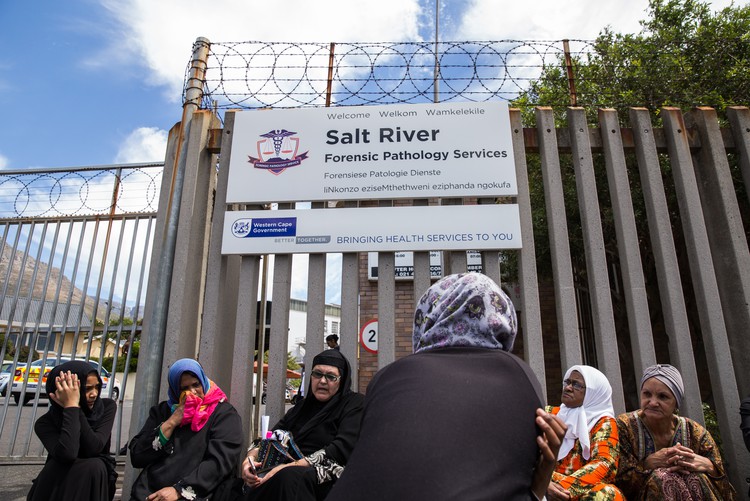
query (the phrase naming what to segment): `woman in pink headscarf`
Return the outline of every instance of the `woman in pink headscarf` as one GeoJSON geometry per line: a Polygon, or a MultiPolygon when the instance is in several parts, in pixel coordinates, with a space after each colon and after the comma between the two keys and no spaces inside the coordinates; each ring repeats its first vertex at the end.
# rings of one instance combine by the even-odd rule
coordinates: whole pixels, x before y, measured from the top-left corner
{"type": "Polygon", "coordinates": [[[130,458],[134,467],[143,469],[132,488],[130,500],[167,501],[182,499],[200,500],[212,497],[220,487],[230,488],[232,475],[238,468],[242,443],[242,426],[240,418],[233,406],[227,402],[226,395],[215,383],[207,378],[200,364],[196,360],[186,358],[177,361],[170,367],[168,375],[168,399],[151,408],[148,419],[142,429],[130,442],[130,458]]]}

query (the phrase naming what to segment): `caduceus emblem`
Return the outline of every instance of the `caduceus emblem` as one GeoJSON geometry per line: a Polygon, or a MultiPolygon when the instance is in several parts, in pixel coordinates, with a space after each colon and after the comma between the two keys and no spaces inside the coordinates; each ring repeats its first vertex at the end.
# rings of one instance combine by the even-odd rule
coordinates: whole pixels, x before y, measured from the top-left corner
{"type": "Polygon", "coordinates": [[[253,164],[254,168],[266,170],[278,175],[288,168],[297,166],[307,158],[307,152],[298,155],[300,138],[294,136],[298,133],[282,129],[275,129],[259,136],[264,139],[258,140],[256,144],[257,150],[257,157],[248,156],[249,162],[253,164]]]}

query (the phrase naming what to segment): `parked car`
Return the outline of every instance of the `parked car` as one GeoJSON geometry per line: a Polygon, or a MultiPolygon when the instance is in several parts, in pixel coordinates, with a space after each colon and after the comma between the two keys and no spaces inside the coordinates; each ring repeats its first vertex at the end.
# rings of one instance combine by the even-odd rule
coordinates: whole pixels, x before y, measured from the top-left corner
{"type": "MultiPolygon", "coordinates": [[[[291,402],[296,394],[296,389],[295,389],[288,384],[285,389],[285,402],[291,402]]],[[[267,383],[264,379],[263,384],[263,392],[261,400],[261,404],[266,404],[267,398],[267,383]]],[[[254,387],[253,389],[253,395],[255,392],[254,387]]]]}
{"type": "Polygon", "coordinates": [[[286,386],[285,397],[286,401],[291,402],[293,401],[297,393],[297,389],[292,386],[293,385],[287,384],[286,386]]]}
{"type": "MultiPolygon", "coordinates": [[[[11,377],[11,369],[13,365],[11,361],[7,361],[2,363],[2,367],[0,371],[0,396],[5,396],[8,384],[11,377]]],[[[15,366],[20,367],[25,366],[25,364],[20,362],[15,366]]]]}
{"type": "MultiPolygon", "coordinates": [[[[31,363],[29,367],[17,367],[13,379],[13,383],[11,389],[11,393],[16,404],[22,401],[21,394],[24,393],[22,406],[34,398],[36,394],[40,370],[42,366],[42,358],[31,363]],[[26,386],[25,392],[22,391],[27,369],[28,369],[28,380],[26,386]]],[[[111,396],[112,399],[117,400],[121,392],[121,385],[119,381],[95,361],[89,359],[89,363],[99,372],[103,383],[101,394],[104,397],[110,397],[109,392],[109,383],[114,380],[111,396]]],[[[46,389],[46,378],[51,369],[57,365],[70,361],[70,358],[61,358],[58,364],[57,358],[53,356],[49,356],[42,375],[41,387],[38,394],[42,398],[47,398],[46,389]]]]}

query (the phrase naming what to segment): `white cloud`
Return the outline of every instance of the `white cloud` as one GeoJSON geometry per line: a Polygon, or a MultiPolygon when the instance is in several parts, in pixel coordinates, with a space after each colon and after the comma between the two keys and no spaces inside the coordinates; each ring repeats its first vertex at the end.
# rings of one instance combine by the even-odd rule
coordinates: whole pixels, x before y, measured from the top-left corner
{"type": "MultiPolygon", "coordinates": [[[[641,29],[639,21],[647,17],[648,0],[636,0],[628,2],[603,2],[599,0],[580,0],[576,2],[562,2],[555,0],[539,0],[532,2],[507,2],[500,0],[474,0],[462,15],[456,35],[458,40],[505,40],[512,39],[531,40],[594,39],[604,27],[611,26],[615,32],[626,33],[638,33],[641,29]]],[[[730,5],[732,0],[714,0],[710,2],[712,10],[719,10],[730,5]]]]}
{"type": "Polygon", "coordinates": [[[638,0],[630,2],[604,2],[588,0],[581,0],[577,2],[562,2],[550,0],[537,0],[531,9],[529,3],[517,2],[503,2],[499,0],[474,0],[462,17],[457,35],[459,39],[480,40],[494,40],[517,39],[525,40],[590,39],[594,38],[604,26],[611,24],[617,31],[639,31],[638,19],[644,15],[647,0],[638,0]]]}
{"type": "Polygon", "coordinates": [[[9,162],[8,158],[0,154],[0,169],[5,169],[9,166],[9,162]]]}
{"type": "Polygon", "coordinates": [[[152,83],[166,86],[172,99],[179,98],[192,45],[198,36],[221,42],[256,40],[294,42],[394,41],[406,40],[413,41],[418,40],[419,5],[417,0],[381,0],[377,2],[358,0],[289,0],[283,3],[265,2],[248,2],[244,0],[215,0],[209,3],[197,0],[99,0],[121,25],[122,33],[112,38],[112,45],[103,50],[135,53],[149,69],[152,83]]]}
{"type": "Polygon", "coordinates": [[[141,127],[130,133],[130,134],[121,145],[114,160],[115,163],[164,162],[168,135],[167,131],[152,127],[141,127]]]}

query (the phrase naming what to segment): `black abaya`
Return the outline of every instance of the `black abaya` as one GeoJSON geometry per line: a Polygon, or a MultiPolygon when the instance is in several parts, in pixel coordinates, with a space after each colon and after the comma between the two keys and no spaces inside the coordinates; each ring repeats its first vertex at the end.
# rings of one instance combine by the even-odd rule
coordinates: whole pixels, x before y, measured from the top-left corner
{"type": "Polygon", "coordinates": [[[151,408],[148,419],[141,430],[129,443],[131,463],[135,468],[144,468],[134,483],[131,493],[131,500],[141,501],[151,494],[165,487],[174,486],[179,491],[183,488],[189,488],[196,493],[196,499],[204,499],[212,495],[222,483],[230,479],[237,470],[241,455],[242,433],[242,425],[240,417],[232,405],[227,402],[222,402],[218,404],[204,426],[198,431],[193,431],[190,426],[182,426],[175,429],[167,444],[160,448],[154,448],[155,439],[158,443],[158,427],[172,415],[169,404],[165,401],[151,408]]]}
{"type": "Polygon", "coordinates": [[[378,372],[368,386],[359,440],[340,479],[325,501],[438,500],[527,500],[531,498],[531,482],[537,458],[535,412],[542,404],[540,385],[528,366],[520,359],[504,351],[478,348],[440,348],[411,355],[392,363],[378,372]]]}
{"type": "MultiPolygon", "coordinates": [[[[111,432],[116,412],[116,403],[110,399],[97,399],[93,412],[82,406],[63,408],[50,401],[50,410],[38,419],[35,425],[35,432],[48,452],[47,460],[41,472],[35,480],[27,499],[33,501],[94,501],[111,500],[114,495],[114,484],[116,477],[113,458],[109,453],[111,432]]],[[[48,374],[48,380],[53,380],[60,370],[48,374]]],[[[67,364],[85,364],[91,369],[87,362],[71,362],[67,364]]],[[[85,371],[82,378],[79,373],[79,379],[85,380],[85,371]]]]}
{"type": "MultiPolygon", "coordinates": [[[[358,439],[364,396],[351,390],[351,370],[348,361],[338,350],[326,350],[314,358],[313,366],[324,364],[339,367],[342,377],[339,392],[326,402],[317,401],[309,385],[306,398],[291,409],[285,415],[272,429],[290,431],[301,452],[307,457],[316,452],[322,450],[325,456],[342,466],[346,465],[358,439]]],[[[246,501],[314,501],[324,499],[334,484],[335,480],[320,481],[314,467],[293,466],[282,469],[260,487],[248,490],[243,498],[246,501]]]]}

